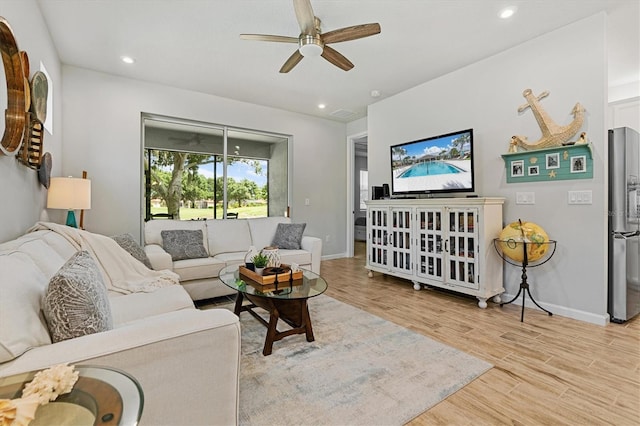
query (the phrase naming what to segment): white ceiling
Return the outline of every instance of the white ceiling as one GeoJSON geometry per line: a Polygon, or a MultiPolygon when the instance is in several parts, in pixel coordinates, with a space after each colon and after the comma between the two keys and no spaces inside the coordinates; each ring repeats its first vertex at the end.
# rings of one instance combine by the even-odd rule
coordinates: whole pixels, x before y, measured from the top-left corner
{"type": "Polygon", "coordinates": [[[492,55],[544,33],[604,10],[609,12],[609,86],[618,86],[640,80],[640,17],[640,0],[311,0],[315,15],[321,19],[323,32],[358,24],[377,22],[382,26],[381,35],[331,45],[355,64],[355,68],[346,73],[321,58],[305,58],[289,74],[279,74],[279,69],[297,46],[293,44],[239,40],[239,33],[262,33],[297,37],[300,32],[291,0],[37,0],[62,62],[70,65],[312,115],[346,122],[365,116],[367,105],[492,55]],[[506,5],[517,5],[518,11],[511,20],[499,20],[497,13],[506,5]],[[118,59],[123,55],[133,56],[137,62],[127,66],[118,59]],[[326,110],[317,109],[318,103],[326,103],[326,110]],[[371,96],[373,89],[381,94],[377,99],[371,96]],[[343,119],[331,114],[343,112],[343,119]]]}

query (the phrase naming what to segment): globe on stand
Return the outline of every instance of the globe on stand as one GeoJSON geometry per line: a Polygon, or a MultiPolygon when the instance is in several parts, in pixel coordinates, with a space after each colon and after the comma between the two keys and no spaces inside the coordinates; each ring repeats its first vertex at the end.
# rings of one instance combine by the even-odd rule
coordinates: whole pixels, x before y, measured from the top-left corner
{"type": "Polygon", "coordinates": [[[533,262],[540,259],[547,253],[549,246],[549,237],[542,227],[532,222],[523,222],[520,221],[511,223],[504,228],[499,235],[498,242],[500,249],[505,256],[516,262],[521,263],[524,261],[524,253],[523,242],[526,246],[527,254],[527,262],[533,262]]]}
{"type": "Polygon", "coordinates": [[[507,262],[515,266],[521,266],[522,270],[522,280],[517,294],[510,301],[499,304],[501,306],[514,302],[522,292],[521,323],[524,319],[525,294],[528,294],[532,302],[539,308],[550,316],[553,314],[538,304],[531,294],[527,274],[527,266],[532,267],[539,266],[545,263],[555,254],[556,240],[550,240],[546,232],[538,225],[532,222],[519,221],[511,223],[502,230],[498,238],[494,238],[494,246],[499,255],[507,262]],[[549,253],[549,246],[553,249],[549,253]],[[529,262],[537,262],[530,265],[529,262]]]}

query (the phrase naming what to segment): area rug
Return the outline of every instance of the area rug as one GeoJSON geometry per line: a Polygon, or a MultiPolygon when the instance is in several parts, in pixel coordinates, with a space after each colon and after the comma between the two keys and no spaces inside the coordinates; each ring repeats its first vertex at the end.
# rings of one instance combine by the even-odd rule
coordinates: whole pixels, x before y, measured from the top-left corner
{"type": "MultiPolygon", "coordinates": [[[[274,343],[272,355],[262,356],[266,328],[247,313],[241,313],[242,341],[240,392],[240,425],[401,425],[409,421],[466,385],[493,366],[486,362],[322,294],[308,301],[316,341],[308,343],[304,335],[294,335],[274,343]]],[[[286,324],[279,322],[279,330],[287,329],[286,324]]]]}

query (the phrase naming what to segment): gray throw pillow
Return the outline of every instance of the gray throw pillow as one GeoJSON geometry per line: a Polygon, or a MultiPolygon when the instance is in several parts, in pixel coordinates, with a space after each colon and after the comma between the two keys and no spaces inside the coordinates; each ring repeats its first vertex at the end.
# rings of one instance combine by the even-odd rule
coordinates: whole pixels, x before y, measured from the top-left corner
{"type": "Polygon", "coordinates": [[[91,256],[87,251],[80,251],[73,255],[50,280],[43,299],[42,307],[52,341],[56,342],[113,329],[113,322],[106,288],[99,268],[91,256]]]}
{"type": "Polygon", "coordinates": [[[279,223],[277,227],[272,245],[276,246],[280,249],[301,249],[301,242],[306,223],[294,224],[279,223]]]}
{"type": "Polygon", "coordinates": [[[162,244],[163,248],[171,255],[173,261],[188,259],[209,257],[203,243],[203,235],[201,230],[161,230],[162,244]]]}
{"type": "Polygon", "coordinates": [[[118,244],[118,245],[129,253],[135,258],[142,263],[149,269],[153,269],[150,261],[143,247],[140,246],[131,234],[123,234],[110,237],[115,240],[118,244]]]}

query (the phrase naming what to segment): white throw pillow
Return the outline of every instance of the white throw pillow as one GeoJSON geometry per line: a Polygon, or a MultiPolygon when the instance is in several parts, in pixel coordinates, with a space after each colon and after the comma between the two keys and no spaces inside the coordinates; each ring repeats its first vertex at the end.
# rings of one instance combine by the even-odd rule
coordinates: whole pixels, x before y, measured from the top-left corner
{"type": "Polygon", "coordinates": [[[12,360],[31,348],[51,344],[51,340],[41,313],[40,303],[46,288],[48,280],[33,261],[24,253],[14,251],[0,254],[0,269],[2,276],[0,286],[0,363],[12,360]]]}

